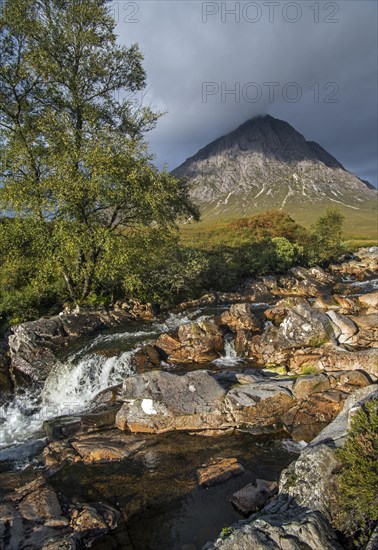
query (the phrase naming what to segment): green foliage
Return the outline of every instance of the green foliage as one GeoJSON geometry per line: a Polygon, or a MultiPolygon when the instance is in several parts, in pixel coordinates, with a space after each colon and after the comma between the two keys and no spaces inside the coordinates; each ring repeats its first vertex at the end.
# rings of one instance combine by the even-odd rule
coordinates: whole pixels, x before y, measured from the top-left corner
{"type": "Polygon", "coordinates": [[[338,506],[339,512],[335,522],[338,529],[349,535],[358,535],[361,541],[378,520],[378,400],[370,400],[352,416],[351,426],[344,445],[338,452],[338,457],[342,465],[342,469],[337,478],[338,496],[338,506]]]}
{"type": "Polygon", "coordinates": [[[292,242],[298,242],[305,232],[304,228],[299,225],[285,212],[278,211],[266,211],[258,214],[250,218],[244,218],[230,223],[230,227],[238,234],[250,240],[256,241],[262,239],[277,237],[282,237],[292,242]]]}
{"type": "MultiPolygon", "coordinates": [[[[178,218],[197,217],[198,213],[188,198],[188,188],[169,174],[165,168],[160,172],[154,167],[143,136],[144,132],[154,127],[159,115],[135,103],[136,93],[144,90],[146,78],[142,65],[142,56],[136,44],[126,48],[116,44],[115,21],[108,15],[106,0],[82,0],[78,2],[55,0],[5,0],[0,18],[0,52],[2,61],[0,71],[0,156],[1,166],[0,209],[12,211],[16,219],[28,220],[29,253],[44,276],[52,274],[65,284],[70,299],[78,303],[87,300],[98,284],[101,272],[103,279],[111,279],[114,268],[107,262],[123,240],[121,228],[132,227],[135,232],[144,227],[173,227],[178,218]]],[[[11,256],[18,242],[11,242],[7,252],[11,256]]],[[[33,277],[30,272],[25,281],[26,286],[33,277]]],[[[4,262],[8,265],[12,260],[5,257],[4,262]]]]}
{"type": "Polygon", "coordinates": [[[344,217],[339,211],[333,208],[329,208],[317,221],[314,225],[310,234],[307,240],[307,247],[306,245],[308,263],[312,266],[318,264],[323,265],[339,258],[342,254],[346,252],[345,248],[342,243],[342,228],[344,217]]]}
{"type": "Polygon", "coordinates": [[[224,539],[228,537],[234,532],[234,528],[232,527],[225,527],[221,529],[220,536],[221,539],[224,539]]]}

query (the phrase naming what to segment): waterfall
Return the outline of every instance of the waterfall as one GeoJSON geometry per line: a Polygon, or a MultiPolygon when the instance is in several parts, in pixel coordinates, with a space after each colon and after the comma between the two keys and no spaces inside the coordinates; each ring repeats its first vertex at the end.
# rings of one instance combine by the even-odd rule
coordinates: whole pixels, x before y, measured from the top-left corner
{"type": "Polygon", "coordinates": [[[13,401],[0,407],[0,448],[17,445],[33,437],[43,436],[42,427],[44,421],[60,416],[79,413],[89,408],[92,400],[100,391],[120,383],[134,372],[131,362],[132,355],[140,348],[142,343],[148,341],[164,332],[170,332],[175,330],[183,323],[189,322],[201,314],[201,310],[197,310],[189,314],[172,314],[162,322],[141,326],[142,330],[131,330],[109,334],[99,334],[84,345],[81,349],[74,353],[64,362],[57,362],[48,376],[42,389],[37,392],[28,390],[14,397],[13,401]],[[120,345],[126,344],[131,350],[108,357],[95,352],[96,350],[109,344],[120,345]]]}
{"type": "Polygon", "coordinates": [[[213,361],[213,363],[219,366],[233,366],[238,364],[243,363],[243,359],[237,356],[235,348],[235,341],[233,337],[226,335],[225,338],[224,352],[224,356],[221,357],[213,361]]]}

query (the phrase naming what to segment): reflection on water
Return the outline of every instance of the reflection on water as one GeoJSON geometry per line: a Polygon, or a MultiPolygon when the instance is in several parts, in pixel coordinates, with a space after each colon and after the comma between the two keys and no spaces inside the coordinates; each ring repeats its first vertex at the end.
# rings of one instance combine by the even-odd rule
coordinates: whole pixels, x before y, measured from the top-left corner
{"type": "Polygon", "coordinates": [[[257,478],[272,480],[278,478],[280,473],[298,454],[292,449],[288,449],[282,440],[269,437],[257,437],[246,434],[237,433],[220,437],[208,437],[179,434],[160,436],[150,436],[148,448],[125,461],[117,463],[89,465],[75,464],[57,473],[51,481],[55,488],[69,496],[75,496],[87,501],[104,501],[121,510],[126,524],[92,545],[98,550],[104,548],[132,548],[136,550],[167,550],[196,549],[217,536],[221,528],[242,518],[233,508],[228,500],[233,493],[257,478]],[[227,458],[237,457],[245,468],[245,473],[222,484],[208,488],[198,488],[196,473],[198,467],[212,458],[227,458]],[[76,479],[80,479],[80,490],[77,489],[76,479]]]}

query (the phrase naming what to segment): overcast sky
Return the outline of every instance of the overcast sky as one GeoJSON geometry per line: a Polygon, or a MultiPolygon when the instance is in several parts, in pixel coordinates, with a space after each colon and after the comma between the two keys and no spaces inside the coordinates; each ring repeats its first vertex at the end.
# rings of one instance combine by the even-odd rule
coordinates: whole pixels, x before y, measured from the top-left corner
{"type": "Polygon", "coordinates": [[[351,171],[377,185],[377,3],[373,0],[310,1],[212,2],[192,0],[143,0],[136,2],[113,2],[112,9],[118,21],[117,30],[120,42],[126,45],[138,42],[145,58],[144,64],[148,79],[148,91],[144,101],[156,109],[168,112],[147,137],[159,167],[166,161],[171,170],[212,140],[231,131],[251,117],[261,114],[268,114],[287,121],[309,140],[317,141],[351,171]]]}

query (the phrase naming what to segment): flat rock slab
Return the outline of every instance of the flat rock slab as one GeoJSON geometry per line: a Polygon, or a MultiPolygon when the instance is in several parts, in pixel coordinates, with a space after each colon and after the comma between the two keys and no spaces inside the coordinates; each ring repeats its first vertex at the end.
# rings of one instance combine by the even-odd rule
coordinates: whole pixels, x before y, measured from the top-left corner
{"type": "Polygon", "coordinates": [[[84,461],[86,463],[103,462],[118,461],[128,457],[136,452],[147,444],[146,439],[140,436],[127,434],[116,430],[112,430],[108,432],[103,432],[99,435],[93,434],[81,437],[79,440],[71,442],[72,447],[77,451],[84,461]]]}
{"type": "Polygon", "coordinates": [[[197,469],[198,484],[203,487],[208,487],[225,482],[235,476],[240,475],[245,471],[243,466],[238,462],[237,458],[226,458],[222,459],[215,459],[197,469]]]}

